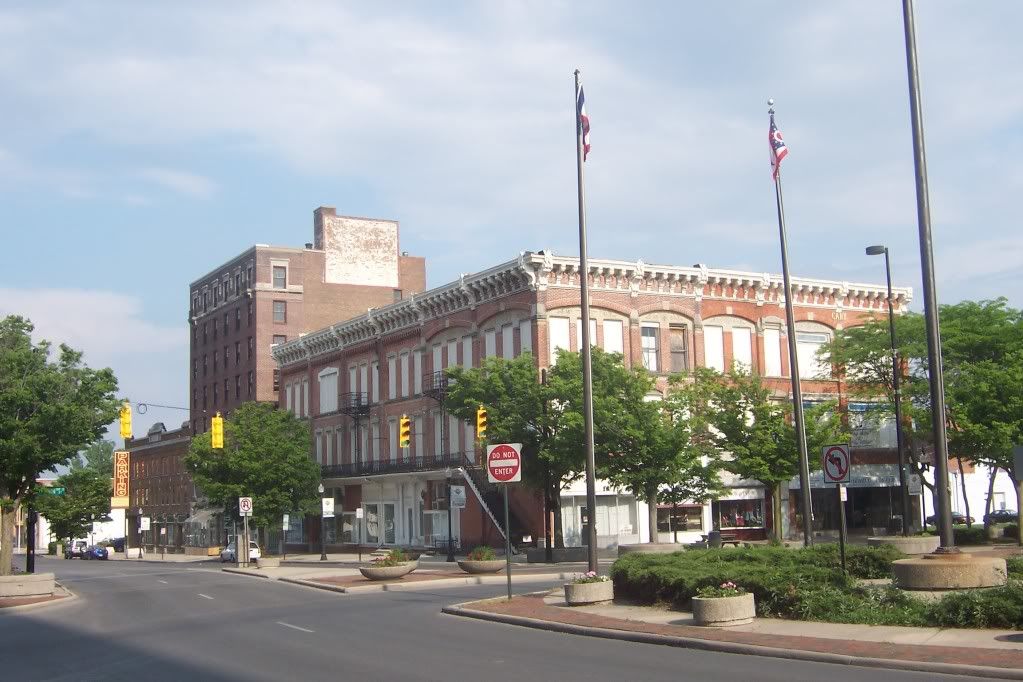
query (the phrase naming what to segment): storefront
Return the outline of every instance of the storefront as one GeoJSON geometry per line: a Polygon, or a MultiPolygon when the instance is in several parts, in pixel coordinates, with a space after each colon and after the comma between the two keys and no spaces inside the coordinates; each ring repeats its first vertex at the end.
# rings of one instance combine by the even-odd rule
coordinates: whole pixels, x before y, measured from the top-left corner
{"type": "Polygon", "coordinates": [[[720,500],[713,501],[711,505],[711,516],[713,529],[733,533],[741,540],[761,540],[767,537],[767,520],[770,510],[765,502],[764,487],[731,487],[720,500]]]}
{"type": "MultiPolygon", "coordinates": [[[[852,532],[871,534],[898,532],[901,527],[901,507],[898,468],[897,464],[855,464],[851,466],[850,479],[846,485],[848,498],[845,504],[847,528],[852,532]]],[[[811,498],[814,515],[814,532],[837,532],[840,524],[838,493],[835,484],[826,482],[820,470],[810,474],[811,498]]],[[[911,481],[910,489],[911,517],[915,520],[920,518],[920,493],[919,484],[911,481]]],[[[790,507],[798,504],[799,478],[789,483],[793,492],[790,498],[790,507]]]]}

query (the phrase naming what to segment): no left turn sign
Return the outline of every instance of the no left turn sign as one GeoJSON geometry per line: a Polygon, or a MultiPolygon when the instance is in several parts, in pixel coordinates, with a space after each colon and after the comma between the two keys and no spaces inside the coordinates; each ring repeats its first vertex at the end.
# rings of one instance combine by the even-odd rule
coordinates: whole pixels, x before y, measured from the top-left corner
{"type": "Polygon", "coordinates": [[[825,481],[833,483],[848,483],[850,479],[851,460],[850,457],[850,449],[848,444],[841,444],[837,445],[831,445],[823,447],[822,464],[825,481]]]}

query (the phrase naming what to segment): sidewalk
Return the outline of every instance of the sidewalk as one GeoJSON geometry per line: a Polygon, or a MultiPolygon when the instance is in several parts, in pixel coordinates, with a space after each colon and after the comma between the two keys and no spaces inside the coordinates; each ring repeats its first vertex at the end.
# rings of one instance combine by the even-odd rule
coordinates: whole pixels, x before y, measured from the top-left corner
{"type": "Polygon", "coordinates": [[[467,603],[444,608],[444,613],[569,633],[708,650],[863,666],[965,675],[1001,679],[1023,679],[1023,634],[1015,631],[854,625],[759,618],[749,625],[720,628],[694,626],[691,613],[660,608],[612,603],[568,608],[559,590],[516,597],[510,601],[500,598],[467,603]]]}

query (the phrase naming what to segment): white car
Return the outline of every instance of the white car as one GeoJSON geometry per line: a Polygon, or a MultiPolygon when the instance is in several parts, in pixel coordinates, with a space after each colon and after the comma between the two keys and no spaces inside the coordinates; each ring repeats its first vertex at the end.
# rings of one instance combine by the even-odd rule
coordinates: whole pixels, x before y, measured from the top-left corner
{"type": "MultiPolygon", "coordinates": [[[[221,562],[237,562],[236,549],[237,547],[236,542],[232,542],[220,552],[220,558],[221,562]]],[[[249,561],[257,561],[261,556],[261,552],[258,544],[254,541],[249,541],[249,561]]]]}

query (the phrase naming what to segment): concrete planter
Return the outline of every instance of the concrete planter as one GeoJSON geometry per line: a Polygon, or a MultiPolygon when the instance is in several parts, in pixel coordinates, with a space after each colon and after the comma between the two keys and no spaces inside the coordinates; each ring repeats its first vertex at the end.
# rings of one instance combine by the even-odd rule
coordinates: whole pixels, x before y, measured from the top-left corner
{"type": "Polygon", "coordinates": [[[262,557],[257,560],[257,564],[259,568],[276,568],[280,567],[281,561],[281,557],[262,557]]]}
{"type": "Polygon", "coordinates": [[[600,582],[584,583],[564,583],[565,602],[569,605],[581,605],[609,601],[613,600],[613,582],[609,580],[600,582]]]}
{"type": "Polygon", "coordinates": [[[9,576],[0,576],[0,598],[11,597],[24,597],[47,596],[52,595],[55,589],[53,573],[37,573],[35,574],[21,574],[9,576]]]}
{"type": "Polygon", "coordinates": [[[486,574],[499,572],[505,568],[506,564],[505,559],[496,559],[492,560],[459,560],[457,563],[460,569],[469,574],[486,574]]]}
{"type": "Polygon", "coordinates": [[[746,624],[752,622],[755,617],[755,602],[753,593],[748,593],[730,597],[693,597],[692,606],[695,624],[703,626],[725,627],[746,624]]]}
{"type": "Polygon", "coordinates": [[[936,535],[934,536],[886,536],[868,537],[867,544],[874,547],[888,545],[894,546],[905,554],[910,555],[920,555],[933,553],[938,547],[941,539],[936,535]]]}
{"type": "Polygon", "coordinates": [[[398,579],[411,572],[418,566],[418,561],[409,561],[393,566],[381,566],[360,567],[359,569],[363,576],[370,580],[379,580],[398,579]]]}
{"type": "Polygon", "coordinates": [[[656,553],[660,554],[667,553],[672,553],[684,551],[685,547],[683,544],[669,543],[643,543],[639,544],[618,545],[618,555],[620,556],[631,553],[656,553]]]}

